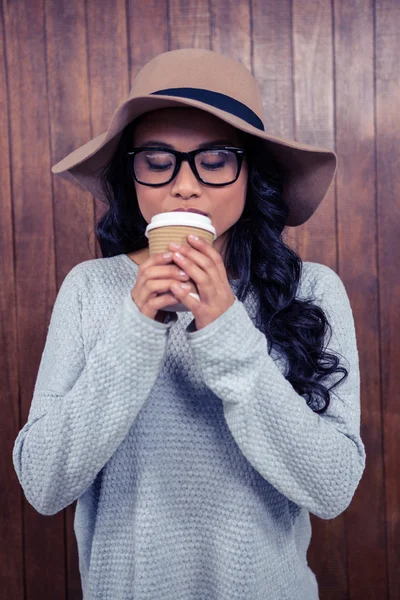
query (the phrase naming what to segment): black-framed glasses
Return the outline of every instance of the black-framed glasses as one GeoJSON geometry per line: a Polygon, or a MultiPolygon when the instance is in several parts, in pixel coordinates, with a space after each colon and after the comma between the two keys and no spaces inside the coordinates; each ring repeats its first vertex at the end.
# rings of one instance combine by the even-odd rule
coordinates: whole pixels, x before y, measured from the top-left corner
{"type": "Polygon", "coordinates": [[[136,181],[141,184],[154,187],[162,186],[171,182],[177,174],[183,161],[188,161],[192,171],[198,180],[205,185],[216,186],[225,186],[233,183],[238,179],[245,153],[244,149],[232,146],[216,146],[198,149],[188,152],[180,152],[176,150],[150,146],[146,147],[134,148],[127,154],[133,157],[133,175],[136,181]]]}

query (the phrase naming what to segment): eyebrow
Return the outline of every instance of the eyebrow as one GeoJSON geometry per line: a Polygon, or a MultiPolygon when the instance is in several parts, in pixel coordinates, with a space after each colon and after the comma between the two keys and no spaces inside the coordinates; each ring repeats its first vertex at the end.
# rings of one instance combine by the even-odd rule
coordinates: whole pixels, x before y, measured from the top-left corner
{"type": "MultiPolygon", "coordinates": [[[[198,149],[210,147],[216,145],[230,145],[234,146],[235,144],[227,139],[221,139],[219,140],[209,141],[198,145],[198,149]]],[[[158,146],[172,149],[176,149],[173,145],[157,140],[147,140],[138,146],[140,147],[151,146],[158,146]]]]}

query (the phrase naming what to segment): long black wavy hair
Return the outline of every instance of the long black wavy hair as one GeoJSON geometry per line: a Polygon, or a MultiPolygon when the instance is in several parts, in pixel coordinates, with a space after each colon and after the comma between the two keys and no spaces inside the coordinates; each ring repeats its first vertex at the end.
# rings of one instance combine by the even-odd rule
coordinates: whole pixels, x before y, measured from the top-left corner
{"type": "MultiPolygon", "coordinates": [[[[224,262],[227,273],[241,274],[236,296],[241,302],[245,299],[252,285],[260,302],[256,326],[267,338],[269,354],[273,346],[288,359],[288,369],[285,377],[313,411],[321,414],[327,410],[330,402],[330,392],[349,375],[347,369],[339,364],[339,357],[325,350],[325,336],[329,332],[328,344],[332,334],[331,327],[322,308],[313,304],[313,298],[301,299],[295,298],[302,270],[302,261],[299,255],[285,243],[282,235],[289,212],[287,205],[282,200],[284,174],[273,157],[266,164],[265,149],[260,140],[239,131],[244,145],[249,170],[246,202],[242,215],[232,227],[225,250],[224,262]],[[323,383],[324,379],[337,372],[343,373],[343,377],[328,388],[323,383]]],[[[110,207],[97,224],[95,231],[104,258],[132,252],[146,247],[149,243],[144,234],[147,224],[139,209],[131,170],[132,166],[127,152],[132,145],[134,121],[124,129],[112,159],[101,172],[101,183],[110,207]]]]}

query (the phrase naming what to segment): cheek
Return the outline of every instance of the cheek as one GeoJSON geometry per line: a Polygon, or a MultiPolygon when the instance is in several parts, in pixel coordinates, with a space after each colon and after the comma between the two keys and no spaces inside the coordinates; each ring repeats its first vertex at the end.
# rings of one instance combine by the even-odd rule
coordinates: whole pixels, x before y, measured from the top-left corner
{"type": "Polygon", "coordinates": [[[238,182],[240,185],[240,193],[242,197],[243,203],[244,204],[246,200],[248,184],[248,168],[246,163],[244,163],[238,182]]]}
{"type": "Polygon", "coordinates": [[[236,183],[237,184],[233,190],[231,195],[230,202],[232,208],[231,209],[235,214],[237,213],[241,214],[243,210],[246,201],[247,189],[247,177],[245,177],[243,173],[236,183]]]}
{"type": "Polygon", "coordinates": [[[224,195],[217,198],[213,201],[211,203],[212,222],[217,231],[217,238],[221,235],[236,223],[243,211],[245,205],[247,185],[246,186],[246,181],[241,182],[234,188],[225,191],[224,195]]]}
{"type": "Polygon", "coordinates": [[[156,189],[145,186],[135,185],[136,196],[138,202],[139,208],[145,220],[149,223],[151,220],[152,216],[158,212],[158,194],[154,191],[156,189]]]}

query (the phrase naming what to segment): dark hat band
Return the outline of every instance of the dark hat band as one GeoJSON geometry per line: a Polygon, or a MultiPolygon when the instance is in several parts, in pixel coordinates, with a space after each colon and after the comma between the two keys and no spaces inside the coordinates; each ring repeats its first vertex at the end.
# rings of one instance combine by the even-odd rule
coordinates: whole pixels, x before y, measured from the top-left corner
{"type": "Polygon", "coordinates": [[[259,117],[249,107],[237,100],[227,95],[221,93],[199,88],[169,88],[153,92],[149,95],[165,95],[191,99],[196,100],[225,111],[240,118],[252,126],[262,131],[265,131],[263,123],[259,117]]]}

